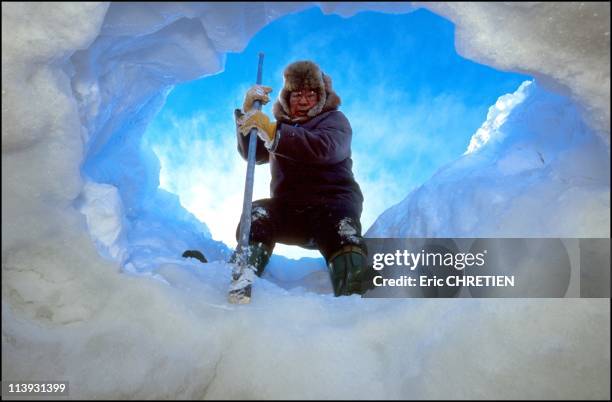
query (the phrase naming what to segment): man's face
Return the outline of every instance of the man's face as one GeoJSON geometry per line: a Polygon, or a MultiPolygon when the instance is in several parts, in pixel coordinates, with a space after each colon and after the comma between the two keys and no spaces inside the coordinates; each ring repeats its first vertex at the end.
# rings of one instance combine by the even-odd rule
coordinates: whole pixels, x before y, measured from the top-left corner
{"type": "Polygon", "coordinates": [[[302,117],[306,116],[308,111],[318,103],[319,99],[318,93],[308,88],[307,88],[296,91],[292,91],[289,98],[290,104],[290,109],[291,117],[302,117]]]}

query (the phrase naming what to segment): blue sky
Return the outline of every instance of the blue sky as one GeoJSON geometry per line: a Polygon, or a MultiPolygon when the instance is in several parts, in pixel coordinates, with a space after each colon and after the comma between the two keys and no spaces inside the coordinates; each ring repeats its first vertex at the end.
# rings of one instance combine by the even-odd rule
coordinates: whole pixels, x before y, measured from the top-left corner
{"type": "MultiPolygon", "coordinates": [[[[255,82],[258,52],[265,52],[263,82],[274,89],[270,97],[274,100],[282,87],[282,71],[289,62],[307,59],[315,61],[333,79],[333,87],[342,100],[341,110],[346,114],[353,128],[353,151],[354,173],[365,195],[362,224],[365,231],[384,210],[400,201],[415,187],[423,183],[440,167],[462,155],[471,137],[486,119],[488,109],[502,95],[515,91],[529,76],[499,71],[461,58],[454,50],[454,24],[428,11],[419,10],[409,14],[393,15],[371,12],[362,12],[350,18],[322,14],[317,7],[275,20],[255,35],[241,54],[227,54],[224,72],[177,86],[169,95],[164,107],[149,127],[145,137],[161,160],[160,182],[162,187],[179,195],[183,205],[208,225],[214,238],[235,247],[234,235],[241,211],[246,165],[237,153],[233,117],[233,109],[241,106],[244,92],[255,82]]],[[[254,199],[268,197],[270,176],[268,164],[256,167],[254,199]]],[[[274,252],[296,258],[320,255],[316,252],[278,244],[274,252]]],[[[272,101],[262,110],[271,112],[272,101]]]]}

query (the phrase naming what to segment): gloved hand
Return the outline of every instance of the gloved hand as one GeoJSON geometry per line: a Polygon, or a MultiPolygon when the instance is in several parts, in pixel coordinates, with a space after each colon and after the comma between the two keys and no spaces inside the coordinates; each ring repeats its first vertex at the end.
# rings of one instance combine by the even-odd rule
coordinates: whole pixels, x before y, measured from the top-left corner
{"type": "Polygon", "coordinates": [[[249,89],[245,95],[243,106],[244,113],[248,113],[253,107],[254,101],[259,100],[263,106],[270,101],[268,94],[272,92],[272,88],[267,86],[258,85],[254,85],[249,89]]]}
{"type": "Polygon", "coordinates": [[[269,148],[274,139],[276,132],[277,123],[270,120],[266,114],[257,110],[253,110],[241,116],[237,119],[238,129],[242,135],[248,135],[252,128],[257,128],[259,138],[263,140],[267,148],[269,148]]]}

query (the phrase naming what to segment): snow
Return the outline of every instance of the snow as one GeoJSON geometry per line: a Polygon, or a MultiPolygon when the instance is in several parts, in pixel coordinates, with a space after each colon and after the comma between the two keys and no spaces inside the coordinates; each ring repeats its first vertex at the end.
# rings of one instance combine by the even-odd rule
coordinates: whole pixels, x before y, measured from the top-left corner
{"type": "Polygon", "coordinates": [[[252,222],[257,221],[257,220],[269,217],[268,211],[262,207],[256,207],[252,209],[252,222]]]}
{"type": "MultiPolygon", "coordinates": [[[[333,298],[325,269],[317,259],[294,261],[273,257],[264,278],[256,278],[252,305],[234,307],[225,302],[230,273],[227,247],[211,239],[207,227],[182,208],[176,196],[159,189],[159,162],[140,140],[148,121],[157,113],[172,85],[221,71],[226,52],[241,51],[256,32],[272,20],[309,7],[308,3],[53,3],[2,3],[2,380],[69,380],[72,398],[491,398],[609,398],[609,299],[509,300],[363,300],[358,297],[333,298]],[[179,257],[186,248],[203,250],[211,264],[179,257]]],[[[348,17],[368,7],[387,12],[407,12],[423,6],[450,19],[457,26],[457,48],[465,57],[503,69],[528,72],[537,79],[496,103],[465,156],[444,168],[378,219],[370,235],[507,236],[609,236],[609,3],[575,3],[562,6],[554,3],[321,3],[323,11],[348,17]]]]}
{"type": "Polygon", "coordinates": [[[125,236],[125,219],[121,199],[116,187],[106,184],[102,184],[89,181],[84,185],[82,190],[79,209],[86,217],[88,229],[101,254],[123,265],[128,254],[125,236]]]}
{"type": "Polygon", "coordinates": [[[584,123],[577,107],[567,98],[547,91],[534,82],[526,81],[514,93],[501,96],[489,110],[487,119],[473,136],[465,153],[462,157],[438,170],[426,183],[415,189],[402,201],[384,212],[366,233],[367,237],[561,237],[608,237],[610,230],[610,147],[584,123]]]}
{"type": "Polygon", "coordinates": [[[357,236],[357,229],[353,226],[352,219],[348,218],[343,218],[338,224],[338,229],[337,231],[340,236],[340,238],[352,241],[353,242],[358,242],[359,240],[357,236]]]}
{"type": "Polygon", "coordinates": [[[522,103],[525,99],[525,87],[531,84],[528,80],[519,87],[515,93],[501,96],[496,102],[495,105],[491,106],[488,112],[486,121],[483,124],[472,137],[468,146],[466,153],[470,153],[473,152],[481,147],[490,139],[493,131],[498,131],[501,126],[505,123],[510,113],[517,105],[522,103]]]}

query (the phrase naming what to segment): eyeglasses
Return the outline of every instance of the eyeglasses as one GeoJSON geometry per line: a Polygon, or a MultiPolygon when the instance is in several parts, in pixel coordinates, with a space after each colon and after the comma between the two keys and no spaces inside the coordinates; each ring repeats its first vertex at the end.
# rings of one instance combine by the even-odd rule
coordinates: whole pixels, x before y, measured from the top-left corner
{"type": "Polygon", "coordinates": [[[316,100],[317,98],[317,92],[313,91],[314,90],[310,90],[308,91],[291,92],[290,96],[290,100],[293,101],[298,101],[302,98],[304,97],[307,101],[311,102],[316,100]]]}

